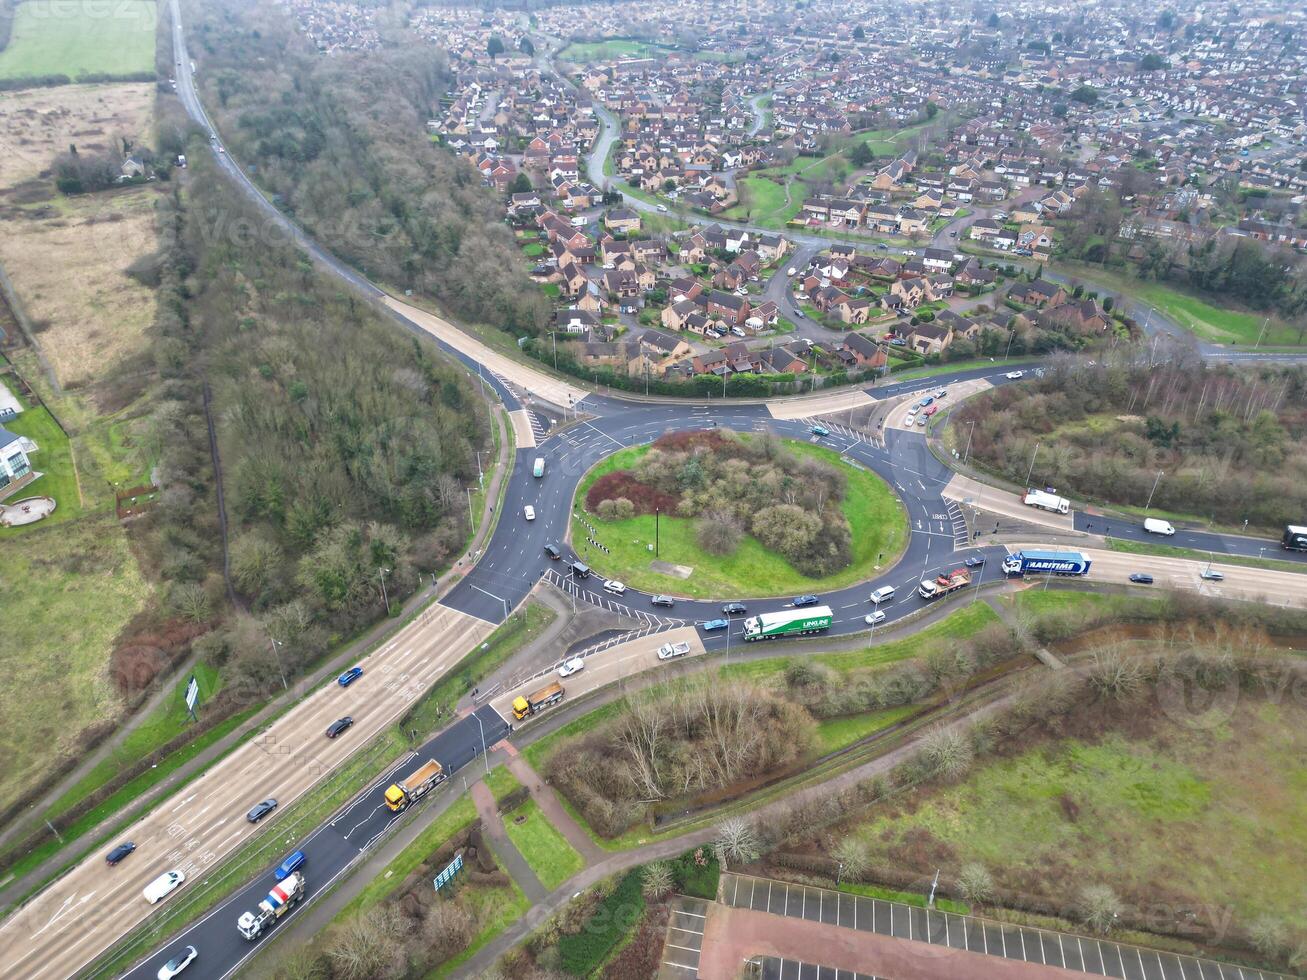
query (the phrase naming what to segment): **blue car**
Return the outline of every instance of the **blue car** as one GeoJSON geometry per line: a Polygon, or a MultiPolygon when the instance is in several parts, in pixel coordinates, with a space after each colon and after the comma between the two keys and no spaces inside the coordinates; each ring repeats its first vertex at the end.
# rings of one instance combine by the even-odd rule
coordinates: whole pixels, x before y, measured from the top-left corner
{"type": "Polygon", "coordinates": [[[727,619],[718,618],[702,623],[701,628],[704,632],[719,630],[728,628],[729,623],[727,619]]]}
{"type": "Polygon", "coordinates": [[[919,406],[923,408],[930,406],[934,401],[934,396],[926,396],[919,401],[919,406]]]}
{"type": "Polygon", "coordinates": [[[298,850],[286,858],[277,868],[274,873],[276,880],[280,881],[283,880],[303,866],[306,860],[306,855],[302,850],[298,850]]]}
{"type": "Polygon", "coordinates": [[[819,601],[819,597],[809,594],[794,598],[791,605],[796,608],[812,606],[817,605],[819,601]]]}
{"type": "Polygon", "coordinates": [[[830,435],[829,429],[819,424],[811,426],[810,431],[813,435],[820,437],[825,437],[830,435]]]}
{"type": "Polygon", "coordinates": [[[340,675],[338,678],[338,684],[343,688],[348,686],[363,674],[363,669],[359,666],[354,666],[340,675]]]}

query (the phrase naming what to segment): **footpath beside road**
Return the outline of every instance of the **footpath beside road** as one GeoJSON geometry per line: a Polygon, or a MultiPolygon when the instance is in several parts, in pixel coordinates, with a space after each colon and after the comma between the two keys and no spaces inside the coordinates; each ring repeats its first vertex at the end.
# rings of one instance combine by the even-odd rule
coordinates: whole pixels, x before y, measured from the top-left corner
{"type": "MultiPolygon", "coordinates": [[[[396,616],[381,620],[319,667],[273,699],[246,722],[206,748],[119,811],[94,826],[32,870],[0,886],[0,908],[6,913],[32,890],[58,874],[60,870],[85,858],[116,827],[128,824],[193,777],[203,772],[254,733],[262,729],[361,655],[376,648],[411,622],[420,612],[451,589],[472,566],[471,556],[483,547],[492,532],[498,498],[506,484],[512,457],[512,446],[503,412],[494,414],[500,431],[498,459],[486,491],[478,526],[465,555],[423,589],[409,598],[396,616]]],[[[44,801],[57,800],[112,752],[112,744],[107,743],[84,760],[40,798],[44,801]]],[[[28,817],[10,826],[9,834],[30,833],[40,826],[41,814],[33,809],[28,817]]],[[[120,735],[124,738],[149,717],[148,705],[136,713],[120,735]]],[[[178,678],[170,677],[164,693],[172,693],[178,678]]]]}

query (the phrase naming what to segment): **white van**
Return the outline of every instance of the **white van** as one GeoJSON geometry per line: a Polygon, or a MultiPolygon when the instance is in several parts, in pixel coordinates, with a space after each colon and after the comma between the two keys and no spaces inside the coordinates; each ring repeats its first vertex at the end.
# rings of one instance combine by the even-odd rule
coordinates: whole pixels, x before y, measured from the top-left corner
{"type": "Polygon", "coordinates": [[[1167,536],[1173,536],[1175,533],[1175,528],[1168,522],[1163,520],[1149,518],[1144,521],[1143,527],[1146,532],[1167,536]]]}
{"type": "Polygon", "coordinates": [[[869,601],[878,604],[888,601],[894,598],[896,591],[894,587],[890,586],[884,586],[873,591],[869,597],[869,601]]]}
{"type": "Polygon", "coordinates": [[[620,595],[625,593],[627,587],[621,582],[617,580],[607,580],[603,586],[605,590],[613,594],[620,595]]]}
{"type": "Polygon", "coordinates": [[[147,885],[143,892],[144,897],[148,903],[152,905],[160,901],[167,896],[184,882],[185,876],[181,870],[173,870],[164,873],[147,885]]]}

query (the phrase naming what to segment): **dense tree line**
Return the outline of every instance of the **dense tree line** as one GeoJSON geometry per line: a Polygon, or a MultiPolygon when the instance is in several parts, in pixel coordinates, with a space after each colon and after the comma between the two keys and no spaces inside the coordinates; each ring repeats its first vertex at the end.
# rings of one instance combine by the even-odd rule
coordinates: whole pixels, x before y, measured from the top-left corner
{"type": "Polygon", "coordinates": [[[1307,370],[1267,366],[1247,370],[1203,362],[1193,355],[1170,352],[1161,360],[1145,352],[1105,358],[1091,368],[1066,358],[1053,361],[1042,378],[1029,384],[995,391],[968,403],[958,420],[976,420],[970,446],[970,457],[1013,482],[1056,485],[1064,494],[1143,507],[1152,491],[1154,508],[1270,528],[1307,519],[1307,454],[1301,449],[1307,432],[1307,370]]]}
{"type": "Polygon", "coordinates": [[[799,760],[813,743],[815,724],[806,711],[748,684],[701,683],[630,700],[619,715],[564,751],[554,752],[544,770],[551,784],[561,789],[598,832],[615,836],[647,816],[649,803],[720,789],[776,771],[799,760]]]}
{"type": "Polygon", "coordinates": [[[535,333],[545,322],[548,303],[521,271],[520,256],[502,219],[502,207],[471,166],[430,142],[424,123],[435,115],[451,79],[444,55],[430,45],[401,38],[380,50],[323,57],[295,28],[283,7],[224,1],[191,5],[188,18],[196,44],[204,97],[232,151],[249,164],[255,180],[324,245],[380,282],[426,294],[445,304],[457,315],[521,333],[535,333]]]}
{"type": "Polygon", "coordinates": [[[199,153],[184,208],[177,208],[176,262],[184,287],[161,303],[162,330],[154,351],[166,384],[177,391],[157,408],[164,503],[159,511],[160,561],[174,608],[195,618],[217,618],[222,599],[220,536],[206,482],[212,479],[203,398],[207,388],[223,470],[230,543],[230,576],[241,610],[199,641],[215,663],[227,662],[256,684],[277,678],[268,639],[277,640],[281,666],[290,673],[383,612],[382,577],[391,602],[414,590],[417,573],[437,570],[462,546],[467,529],[461,488],[477,474],[474,451],[488,442],[487,420],[463,376],[316,271],[303,252],[260,233],[268,226],[199,153]]]}
{"type": "Polygon", "coordinates": [[[1094,189],[1082,196],[1062,222],[1061,253],[1078,260],[1124,268],[1142,278],[1167,281],[1215,297],[1231,300],[1255,310],[1275,313],[1287,320],[1297,320],[1307,331],[1307,262],[1292,250],[1250,238],[1214,235],[1200,244],[1147,238],[1138,240],[1139,251],[1127,261],[1126,253],[1132,244],[1117,239],[1124,220],[1137,205],[1139,197],[1153,191],[1151,175],[1128,165],[1120,171],[1119,185],[1110,191],[1094,189]]]}
{"type": "Polygon", "coordinates": [[[605,475],[591,487],[586,504],[603,519],[619,519],[637,512],[652,513],[654,505],[674,507],[676,515],[697,519],[698,544],[713,555],[733,554],[745,534],[750,533],[766,548],[783,556],[799,571],[817,578],[847,567],[852,557],[851,529],[840,507],[847,489],[846,475],[835,466],[790,452],[773,436],[744,439],[724,429],[703,433],[684,433],[661,437],[632,470],[605,475]]]}

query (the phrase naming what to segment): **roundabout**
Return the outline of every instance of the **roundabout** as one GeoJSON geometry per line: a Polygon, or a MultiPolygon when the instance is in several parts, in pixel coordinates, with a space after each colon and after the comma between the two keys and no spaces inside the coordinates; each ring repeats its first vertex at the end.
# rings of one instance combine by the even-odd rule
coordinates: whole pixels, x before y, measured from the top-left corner
{"type": "Polygon", "coordinates": [[[866,467],[852,462],[817,441],[770,440],[765,451],[760,437],[716,428],[670,432],[651,443],[612,453],[582,478],[573,505],[569,542],[594,571],[643,591],[681,599],[736,600],[831,590],[872,578],[878,568],[895,564],[908,536],[904,507],[887,483],[866,467]],[[790,529],[799,534],[817,532],[818,540],[791,548],[805,568],[776,550],[778,534],[770,534],[771,548],[752,533],[760,510],[778,511],[791,518],[809,518],[806,527],[790,529]],[[611,513],[628,499],[633,513],[624,516],[611,513]],[[699,487],[681,486],[696,477],[704,481],[699,487]],[[823,567],[810,568],[814,552],[825,552],[815,560],[823,567]],[[640,479],[651,471],[658,487],[640,479]]]}

